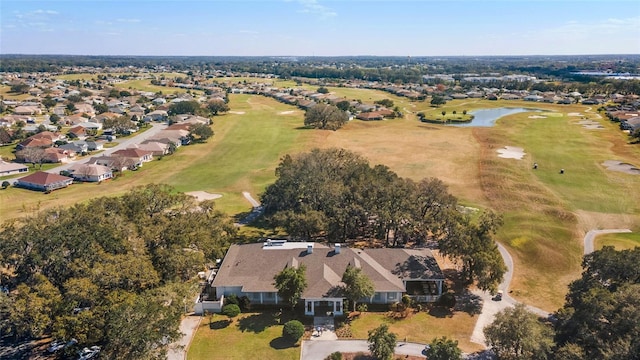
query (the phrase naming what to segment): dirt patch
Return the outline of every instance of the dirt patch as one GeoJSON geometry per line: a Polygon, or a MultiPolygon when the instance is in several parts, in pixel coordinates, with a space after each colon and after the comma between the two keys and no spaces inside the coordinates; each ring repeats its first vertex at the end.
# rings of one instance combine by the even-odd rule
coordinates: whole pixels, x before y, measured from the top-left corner
{"type": "Polygon", "coordinates": [[[583,126],[584,128],[589,129],[604,129],[604,128],[599,122],[591,120],[581,120],[583,121],[579,121],[578,124],[583,126]]]}
{"type": "Polygon", "coordinates": [[[236,114],[241,115],[246,113],[243,111],[229,111],[228,113],[232,114],[236,114]]]}
{"type": "Polygon", "coordinates": [[[214,200],[222,197],[222,195],[220,194],[214,194],[203,191],[195,191],[191,192],[188,192],[184,194],[189,195],[195,197],[198,202],[200,202],[206,200],[214,200]]]}
{"type": "Polygon", "coordinates": [[[520,160],[524,157],[525,153],[523,148],[508,146],[506,146],[502,149],[495,150],[499,153],[498,157],[506,158],[510,158],[520,160]]]}
{"type": "Polygon", "coordinates": [[[640,175],[640,169],[634,165],[614,160],[608,160],[601,164],[606,167],[608,170],[621,172],[634,175],[640,175]]]}
{"type": "Polygon", "coordinates": [[[582,210],[577,210],[575,213],[578,220],[578,227],[583,236],[587,231],[595,229],[618,228],[632,228],[637,225],[640,220],[640,215],[623,214],[615,213],[607,213],[593,212],[582,210]]]}

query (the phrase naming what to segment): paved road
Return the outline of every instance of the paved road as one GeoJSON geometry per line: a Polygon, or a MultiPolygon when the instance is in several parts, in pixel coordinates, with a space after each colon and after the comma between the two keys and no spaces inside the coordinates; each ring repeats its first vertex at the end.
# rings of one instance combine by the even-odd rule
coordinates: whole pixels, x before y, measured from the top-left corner
{"type": "Polygon", "coordinates": [[[175,343],[171,344],[167,356],[167,360],[185,360],[187,351],[190,344],[196,331],[200,324],[202,317],[198,316],[192,314],[183,318],[180,325],[180,331],[183,335],[181,339],[175,343]]]}
{"type": "MultiPolygon", "coordinates": [[[[331,341],[319,340],[307,340],[302,342],[301,359],[304,360],[323,360],[332,353],[338,351],[344,353],[369,352],[367,340],[335,340],[331,341]]],[[[425,348],[425,344],[413,343],[406,343],[399,341],[395,349],[395,354],[402,355],[424,356],[422,352],[425,348]]]]}
{"type": "MultiPolygon", "coordinates": [[[[118,150],[126,148],[134,144],[138,144],[155,135],[166,128],[168,124],[160,123],[154,123],[150,125],[153,127],[137,135],[130,137],[116,140],[117,145],[95,154],[99,156],[104,155],[109,155],[118,150]]],[[[59,174],[61,171],[66,170],[74,164],[79,164],[88,162],[91,156],[86,156],[86,157],[66,163],[48,170],[46,172],[59,174]]],[[[23,175],[13,178],[7,180],[12,183],[12,184],[25,175],[23,175]]]]}
{"type": "MultiPolygon", "coordinates": [[[[483,332],[484,327],[490,324],[498,312],[506,308],[515,306],[519,302],[510,296],[508,291],[510,283],[512,279],[514,266],[512,258],[504,246],[498,244],[499,250],[503,258],[508,270],[503,279],[503,282],[499,285],[499,289],[504,291],[503,299],[500,301],[494,301],[492,296],[488,293],[480,291],[475,291],[474,294],[481,297],[483,304],[482,311],[478,318],[471,337],[471,341],[486,346],[485,339],[483,332]]],[[[608,233],[626,233],[632,231],[629,229],[605,229],[603,230],[592,230],[586,233],[584,240],[584,255],[588,254],[594,251],[594,240],[596,235],[608,233]]],[[[527,304],[527,308],[532,312],[542,317],[549,317],[550,313],[527,304]]]]}
{"type": "Polygon", "coordinates": [[[602,230],[592,230],[587,233],[584,238],[584,255],[590,254],[595,250],[594,246],[594,241],[596,236],[600,234],[613,233],[626,233],[633,232],[629,229],[604,229],[602,230]]]}

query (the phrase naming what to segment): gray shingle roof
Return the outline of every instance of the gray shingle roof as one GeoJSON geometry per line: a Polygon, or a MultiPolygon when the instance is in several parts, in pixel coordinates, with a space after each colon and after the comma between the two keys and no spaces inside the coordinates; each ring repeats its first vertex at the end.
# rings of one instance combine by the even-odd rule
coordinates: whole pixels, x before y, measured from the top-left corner
{"type": "Polygon", "coordinates": [[[232,245],[228,251],[213,282],[214,287],[228,287],[235,286],[242,287],[242,292],[276,292],[273,277],[287,266],[305,265],[308,286],[302,298],[318,298],[338,295],[336,290],[342,285],[341,278],[348,265],[360,267],[373,283],[376,291],[405,292],[404,280],[445,279],[430,251],[426,249],[357,249],[343,247],[338,255],[334,249],[316,243],[310,255],[305,248],[292,249],[288,248],[264,250],[262,242],[253,244],[232,245]]]}

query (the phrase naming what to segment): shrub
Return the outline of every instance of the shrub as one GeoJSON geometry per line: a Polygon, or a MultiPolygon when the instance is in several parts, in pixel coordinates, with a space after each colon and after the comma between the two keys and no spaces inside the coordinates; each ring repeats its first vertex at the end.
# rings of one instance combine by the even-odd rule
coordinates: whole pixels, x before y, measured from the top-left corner
{"type": "Polygon", "coordinates": [[[361,312],[366,312],[368,309],[368,305],[363,303],[358,305],[357,306],[357,310],[361,312]]]}
{"type": "Polygon", "coordinates": [[[231,304],[223,306],[222,310],[222,314],[223,314],[229,317],[234,317],[238,316],[241,312],[240,308],[238,305],[234,304],[231,304]]]}
{"type": "Polygon", "coordinates": [[[246,311],[250,310],[251,305],[251,301],[250,300],[247,296],[243,296],[239,298],[239,305],[242,311],[246,311]]]}
{"type": "Polygon", "coordinates": [[[296,320],[293,320],[286,322],[283,328],[282,336],[293,341],[297,341],[303,336],[304,332],[304,325],[300,321],[296,320]]]}
{"type": "Polygon", "coordinates": [[[405,294],[402,297],[402,303],[407,307],[411,307],[412,303],[412,300],[409,295],[405,294]]]}
{"type": "Polygon", "coordinates": [[[342,360],[343,358],[341,353],[337,351],[332,353],[324,360],[342,360]]]}
{"type": "Polygon", "coordinates": [[[229,305],[234,304],[239,306],[240,304],[239,299],[236,294],[230,294],[224,298],[224,305],[229,305]]]}
{"type": "Polygon", "coordinates": [[[456,303],[456,299],[454,294],[449,292],[442,295],[439,300],[439,304],[443,306],[448,308],[452,308],[455,307],[456,303]]]}
{"type": "Polygon", "coordinates": [[[3,190],[4,189],[5,189],[9,187],[10,185],[11,184],[7,181],[3,181],[1,186],[3,190]]]}

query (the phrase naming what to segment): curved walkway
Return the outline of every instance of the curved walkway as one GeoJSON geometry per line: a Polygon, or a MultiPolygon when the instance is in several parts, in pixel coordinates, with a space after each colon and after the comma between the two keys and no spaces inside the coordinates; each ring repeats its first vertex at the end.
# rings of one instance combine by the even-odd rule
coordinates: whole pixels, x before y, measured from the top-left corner
{"type": "Polygon", "coordinates": [[[587,232],[584,238],[584,255],[592,253],[595,249],[595,237],[600,234],[613,233],[628,233],[633,232],[629,229],[604,229],[602,230],[591,230],[587,232]]]}
{"type": "MultiPolygon", "coordinates": [[[[369,352],[368,344],[367,340],[307,340],[302,342],[301,357],[302,360],[324,360],[332,353],[338,351],[342,353],[346,353],[369,352]]],[[[425,348],[425,344],[398,341],[395,350],[395,355],[425,356],[422,352],[425,348]]]]}
{"type": "MultiPolygon", "coordinates": [[[[486,346],[485,339],[483,331],[484,327],[490,324],[498,312],[508,307],[513,307],[519,302],[510,296],[508,289],[513,276],[513,261],[510,255],[504,246],[498,243],[498,248],[502,256],[507,267],[507,271],[504,276],[503,280],[498,289],[503,291],[503,297],[501,301],[495,301],[489,293],[478,290],[472,292],[483,300],[483,305],[481,313],[478,318],[471,337],[471,341],[486,346]]],[[[586,233],[584,239],[584,255],[588,254],[594,251],[594,241],[596,236],[600,234],[611,233],[627,233],[632,231],[629,229],[605,229],[601,230],[592,230],[586,233]]],[[[532,312],[542,317],[549,317],[550,313],[527,304],[527,308],[532,312]]]]}

